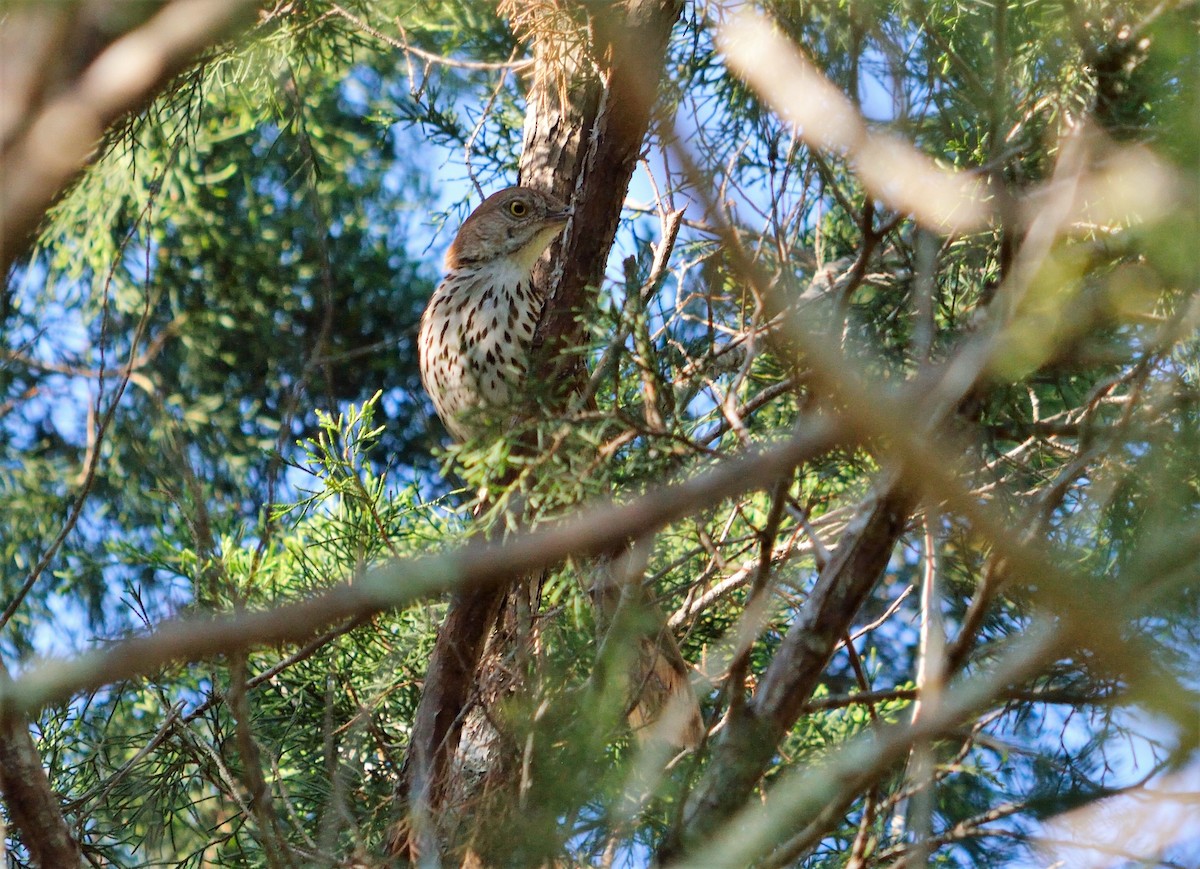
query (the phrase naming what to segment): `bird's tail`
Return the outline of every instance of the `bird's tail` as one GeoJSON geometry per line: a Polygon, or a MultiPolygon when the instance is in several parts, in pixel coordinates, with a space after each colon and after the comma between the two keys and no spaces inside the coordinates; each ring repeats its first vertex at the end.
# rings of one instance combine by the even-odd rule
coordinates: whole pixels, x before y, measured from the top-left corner
{"type": "Polygon", "coordinates": [[[608,633],[615,623],[636,624],[638,628],[630,632],[630,638],[637,643],[637,654],[633,656],[629,677],[628,723],[639,741],[660,741],[676,748],[696,748],[705,736],[706,728],[690,678],[692,673],[662,613],[641,587],[647,554],[636,545],[626,551],[600,559],[595,571],[591,593],[597,612],[597,621],[603,633],[608,633]],[[635,610],[634,618],[625,621],[616,615],[621,607],[635,610]]]}
{"type": "Polygon", "coordinates": [[[630,682],[633,702],[627,721],[638,740],[660,740],[677,748],[695,748],[703,740],[706,730],[697,699],[689,679],[691,671],[664,620],[656,634],[639,638],[639,653],[630,682]]]}

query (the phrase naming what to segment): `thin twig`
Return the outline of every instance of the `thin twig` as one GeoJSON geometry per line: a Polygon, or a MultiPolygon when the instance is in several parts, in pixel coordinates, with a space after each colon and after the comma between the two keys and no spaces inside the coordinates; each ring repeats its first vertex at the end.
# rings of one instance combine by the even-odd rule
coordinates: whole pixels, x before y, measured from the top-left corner
{"type": "Polygon", "coordinates": [[[410,44],[402,28],[400,40],[389,36],[337,4],[332,4],[331,11],[349,21],[364,32],[403,52],[417,56],[430,64],[470,70],[521,70],[531,67],[536,61],[532,58],[521,61],[494,62],[466,61],[448,57],[424,50],[410,44]]]}

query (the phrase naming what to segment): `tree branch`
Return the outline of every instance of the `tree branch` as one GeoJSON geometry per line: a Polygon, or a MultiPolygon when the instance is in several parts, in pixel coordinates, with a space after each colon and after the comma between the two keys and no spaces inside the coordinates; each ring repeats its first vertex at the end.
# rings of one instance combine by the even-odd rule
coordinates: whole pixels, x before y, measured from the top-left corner
{"type": "Polygon", "coordinates": [[[844,532],[833,559],[826,566],[768,668],[750,704],[730,720],[716,746],[707,773],[685,807],[684,824],[680,837],[668,842],[664,852],[669,855],[689,841],[717,829],[746,801],[784,736],[799,717],[837,647],[886,566],[895,543],[903,532],[914,496],[900,484],[897,475],[888,475],[844,532]]]}
{"type": "Polygon", "coordinates": [[[252,0],[173,0],[143,24],[122,35],[100,52],[70,83],[62,87],[43,105],[33,96],[47,89],[43,72],[32,74],[24,84],[25,94],[5,94],[5,99],[16,99],[33,114],[24,118],[6,118],[0,163],[0,276],[6,276],[13,262],[21,255],[46,212],[82,169],[96,154],[96,147],[108,127],[125,114],[138,110],[202,51],[244,24],[257,4],[252,0]]]}
{"type": "Polygon", "coordinates": [[[765,484],[833,446],[835,433],[831,423],[813,419],[802,433],[772,448],[743,455],[685,482],[660,487],[625,505],[600,504],[535,531],[520,533],[504,544],[476,541],[442,554],[388,562],[312,598],[263,610],[171,621],[149,635],[124,640],[103,651],[42,663],[8,685],[0,685],[0,714],[18,712],[31,713],[45,705],[112,682],[147,675],[174,661],[196,661],[255,647],[304,641],[322,627],[351,617],[362,617],[450,590],[493,588],[516,576],[553,565],[570,556],[589,556],[604,553],[634,536],[642,535],[712,504],[765,484]]]}
{"type": "Polygon", "coordinates": [[[905,757],[915,741],[932,739],[948,732],[1003,693],[1009,685],[1019,684],[1062,649],[1062,640],[1045,620],[1026,633],[998,662],[996,666],[948,692],[942,707],[924,722],[874,727],[834,753],[825,762],[813,768],[801,768],[774,787],[764,804],[752,803],[720,826],[705,849],[671,865],[672,869],[692,867],[753,865],[776,847],[787,835],[798,828],[803,832],[787,841],[787,851],[793,859],[805,851],[870,783],[905,757]]]}

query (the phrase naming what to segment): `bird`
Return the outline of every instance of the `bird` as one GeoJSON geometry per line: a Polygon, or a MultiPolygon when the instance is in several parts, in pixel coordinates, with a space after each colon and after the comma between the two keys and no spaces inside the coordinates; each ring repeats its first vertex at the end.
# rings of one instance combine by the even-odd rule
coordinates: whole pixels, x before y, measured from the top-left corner
{"type": "MultiPolygon", "coordinates": [[[[448,432],[461,442],[486,434],[495,424],[519,415],[530,349],[545,300],[532,275],[537,261],[572,219],[572,210],[552,194],[517,185],[489,195],[463,222],[445,256],[446,273],[423,312],[418,336],[419,368],[422,382],[448,432]]],[[[656,738],[679,747],[694,748],[704,736],[703,718],[688,679],[689,668],[664,623],[656,638],[642,637],[631,684],[638,695],[627,718],[641,739],[656,738]]],[[[590,592],[602,626],[609,621],[621,595],[612,570],[620,560],[616,555],[602,560],[590,592]]]]}
{"type": "Polygon", "coordinates": [[[564,230],[572,212],[555,196],[517,185],[489,195],[463,222],[445,256],[446,275],[425,307],[418,336],[419,366],[422,382],[447,430],[458,440],[466,441],[518,404],[530,347],[545,299],[533,279],[533,267],[551,242],[564,230]]]}

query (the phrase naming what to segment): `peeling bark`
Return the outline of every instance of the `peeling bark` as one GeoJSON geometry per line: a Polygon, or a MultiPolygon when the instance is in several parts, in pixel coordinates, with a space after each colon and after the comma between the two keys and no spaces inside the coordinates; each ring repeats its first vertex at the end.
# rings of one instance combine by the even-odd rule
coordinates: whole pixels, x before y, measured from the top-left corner
{"type": "Polygon", "coordinates": [[[574,204],[575,214],[562,238],[552,247],[550,261],[541,263],[538,277],[548,294],[536,340],[541,352],[535,355],[533,372],[549,377],[562,350],[578,346],[581,336],[575,318],[594,301],[593,292],[602,279],[628,187],[642,149],[662,73],[668,36],[683,7],[679,0],[635,0],[610,7],[611,14],[593,15],[590,23],[595,39],[592,58],[574,58],[569,85],[561,88],[550,76],[540,78],[529,100],[519,182],[551,192],[574,204]]]}
{"type": "Polygon", "coordinates": [[[389,853],[412,859],[423,853],[441,850],[437,819],[447,788],[448,771],[458,749],[475,675],[487,638],[505,594],[505,585],[464,590],[453,595],[447,615],[439,632],[414,720],[413,729],[396,795],[402,815],[389,840],[389,853]]]}
{"type": "MultiPolygon", "coordinates": [[[[681,0],[632,0],[602,7],[587,5],[592,42],[586,51],[547,52],[548,45],[535,46],[541,64],[554,55],[559,67],[540,70],[529,98],[519,182],[554,194],[574,205],[574,218],[534,275],[548,299],[535,337],[529,382],[572,384],[571,372],[557,372],[562,350],[579,344],[578,314],[594,301],[592,294],[603,275],[627,190],[644,139],[663,66],[668,36],[682,8],[681,0]]],[[[521,631],[501,630],[488,642],[499,613],[504,626],[518,622],[521,608],[537,597],[539,577],[531,577],[512,586],[456,594],[439,635],[421,699],[397,797],[405,819],[397,826],[389,846],[393,854],[406,856],[454,845],[437,832],[455,824],[453,803],[497,782],[493,771],[505,769],[501,735],[494,732],[484,706],[469,710],[473,695],[482,699],[514,689],[510,679],[499,679],[495,672],[524,639],[521,631]],[[462,745],[465,723],[471,745],[462,745]]]]}

